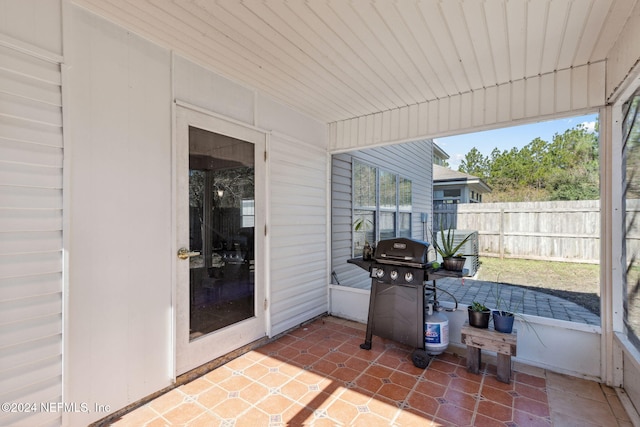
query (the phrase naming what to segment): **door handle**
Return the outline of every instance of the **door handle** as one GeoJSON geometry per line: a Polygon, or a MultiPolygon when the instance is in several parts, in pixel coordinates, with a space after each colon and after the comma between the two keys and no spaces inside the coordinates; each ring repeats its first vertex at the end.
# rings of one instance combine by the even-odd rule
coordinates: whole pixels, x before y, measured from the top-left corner
{"type": "Polygon", "coordinates": [[[184,260],[194,256],[196,256],[200,255],[200,252],[194,251],[190,251],[186,248],[183,247],[178,250],[177,255],[179,258],[184,260]]]}

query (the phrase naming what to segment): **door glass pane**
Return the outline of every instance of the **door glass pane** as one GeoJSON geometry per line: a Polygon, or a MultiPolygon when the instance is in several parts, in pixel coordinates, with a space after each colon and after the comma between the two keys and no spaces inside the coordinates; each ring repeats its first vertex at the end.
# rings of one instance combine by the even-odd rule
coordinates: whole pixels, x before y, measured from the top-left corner
{"type": "Polygon", "coordinates": [[[254,280],[254,179],[254,144],[195,128],[189,127],[189,172],[190,250],[201,254],[190,258],[190,340],[194,339],[251,317],[255,315],[254,280]]]}

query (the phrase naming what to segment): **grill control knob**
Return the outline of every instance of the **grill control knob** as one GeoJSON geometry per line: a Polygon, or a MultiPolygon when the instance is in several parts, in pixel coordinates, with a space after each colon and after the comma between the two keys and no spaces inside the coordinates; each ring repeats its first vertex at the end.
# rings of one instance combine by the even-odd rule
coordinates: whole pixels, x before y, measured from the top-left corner
{"type": "Polygon", "coordinates": [[[377,268],[375,274],[377,278],[381,278],[383,277],[385,273],[383,269],[379,268],[377,268]]]}
{"type": "Polygon", "coordinates": [[[413,274],[411,272],[407,272],[404,277],[406,282],[412,282],[414,278],[413,274]]]}
{"type": "Polygon", "coordinates": [[[392,270],[390,274],[390,277],[392,280],[396,280],[398,277],[398,271],[394,270],[392,270]]]}

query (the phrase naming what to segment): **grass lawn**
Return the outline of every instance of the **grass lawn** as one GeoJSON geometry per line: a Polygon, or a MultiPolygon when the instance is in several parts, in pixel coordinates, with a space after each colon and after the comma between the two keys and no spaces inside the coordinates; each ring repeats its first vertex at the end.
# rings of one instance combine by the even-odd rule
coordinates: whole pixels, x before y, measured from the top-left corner
{"type": "Polygon", "coordinates": [[[588,309],[595,314],[600,315],[600,270],[599,265],[576,263],[540,261],[517,259],[503,259],[487,257],[480,257],[480,267],[475,278],[481,280],[516,285],[549,293],[576,303],[588,309]]]}

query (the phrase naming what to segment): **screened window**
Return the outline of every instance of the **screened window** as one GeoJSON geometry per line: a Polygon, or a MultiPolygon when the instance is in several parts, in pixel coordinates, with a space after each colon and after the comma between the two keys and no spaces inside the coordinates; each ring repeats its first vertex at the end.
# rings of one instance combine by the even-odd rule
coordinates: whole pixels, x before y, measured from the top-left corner
{"type": "Polygon", "coordinates": [[[411,237],[412,198],[411,181],[398,175],[354,160],[353,187],[353,256],[361,256],[365,242],[374,245],[376,241],[398,237],[411,237]]]}
{"type": "Polygon", "coordinates": [[[625,245],[627,269],[626,282],[626,297],[624,306],[625,322],[629,339],[640,349],[640,289],[640,219],[638,215],[640,210],[640,91],[639,89],[624,106],[623,137],[623,156],[625,163],[625,204],[626,226],[625,245]]]}

